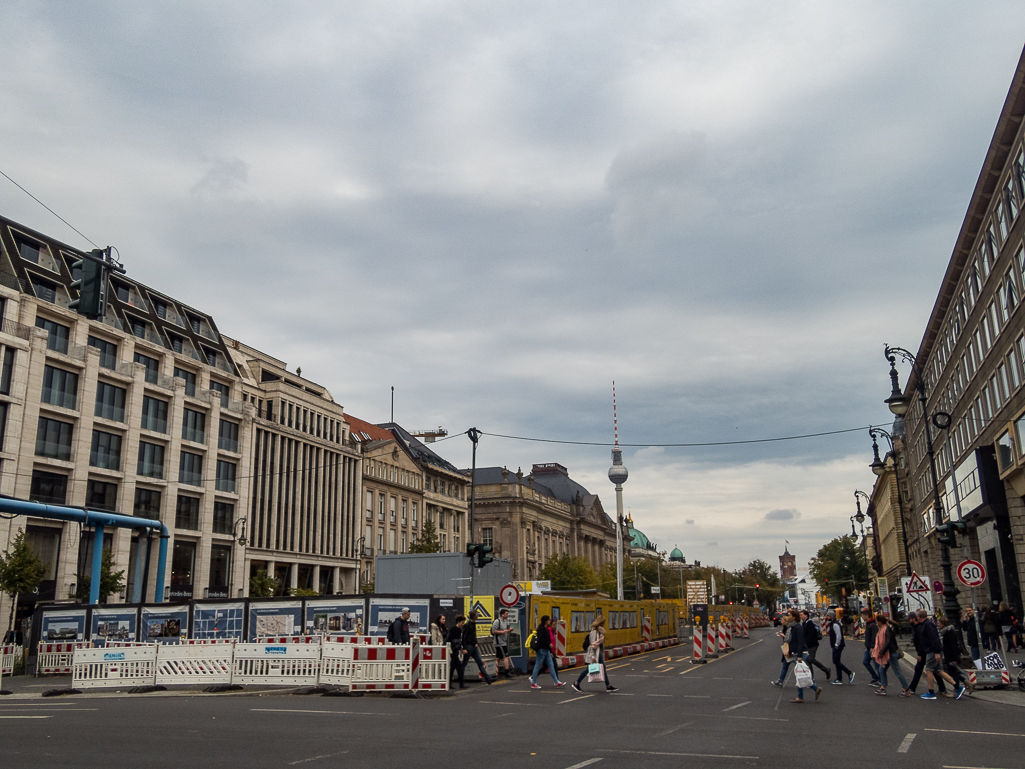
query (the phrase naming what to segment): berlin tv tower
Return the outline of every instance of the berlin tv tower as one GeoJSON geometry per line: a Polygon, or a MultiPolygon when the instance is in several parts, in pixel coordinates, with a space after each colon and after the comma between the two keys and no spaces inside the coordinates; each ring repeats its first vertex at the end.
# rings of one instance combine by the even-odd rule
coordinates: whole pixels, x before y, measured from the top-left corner
{"type": "Polygon", "coordinates": [[[628,478],[628,472],[622,460],[622,452],[618,444],[618,423],[616,409],[615,384],[613,380],[613,407],[615,444],[612,450],[612,466],[607,474],[611,482],[615,484],[617,515],[616,535],[617,539],[617,600],[624,600],[623,575],[623,485],[628,478]]]}

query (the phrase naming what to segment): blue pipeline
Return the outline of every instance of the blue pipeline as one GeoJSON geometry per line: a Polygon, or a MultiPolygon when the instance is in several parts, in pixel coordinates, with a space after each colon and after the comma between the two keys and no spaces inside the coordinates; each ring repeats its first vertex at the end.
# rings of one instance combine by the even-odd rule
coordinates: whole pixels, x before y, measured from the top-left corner
{"type": "MultiPolygon", "coordinates": [[[[4,497],[0,497],[0,513],[20,515],[77,522],[95,527],[94,549],[90,587],[90,604],[98,604],[104,532],[105,527],[124,528],[134,528],[161,532],[156,585],[154,591],[154,602],[163,602],[163,586],[166,570],[167,544],[170,535],[165,525],[159,521],[100,511],[38,503],[4,497]]],[[[141,596],[140,580],[136,579],[137,593],[141,596]]]]}

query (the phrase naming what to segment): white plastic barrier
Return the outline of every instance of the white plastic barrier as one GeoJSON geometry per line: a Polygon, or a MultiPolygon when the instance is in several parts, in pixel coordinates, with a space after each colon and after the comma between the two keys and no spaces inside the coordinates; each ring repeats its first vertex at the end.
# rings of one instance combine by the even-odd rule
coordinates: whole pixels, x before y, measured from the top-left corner
{"type": "Polygon", "coordinates": [[[36,670],[36,675],[45,675],[58,674],[65,675],[72,672],[73,659],[75,651],[94,648],[91,642],[86,641],[82,642],[40,642],[38,646],[36,670]]]}
{"type": "Polygon", "coordinates": [[[10,645],[0,647],[0,675],[13,675],[13,672],[16,656],[20,656],[22,647],[10,645]]]}
{"type": "Polygon", "coordinates": [[[450,687],[450,648],[446,646],[421,646],[420,651],[420,671],[418,689],[423,690],[439,690],[448,691],[450,687]]]}
{"type": "Polygon", "coordinates": [[[162,645],[158,648],[155,683],[159,685],[194,684],[207,685],[231,683],[233,667],[234,644],[218,643],[213,644],[179,645],[162,645]]]}
{"type": "Polygon", "coordinates": [[[244,643],[235,645],[231,683],[236,684],[276,685],[291,686],[317,685],[321,650],[319,644],[272,644],[244,643]]]}
{"type": "Polygon", "coordinates": [[[350,687],[350,691],[394,691],[411,690],[417,688],[419,673],[420,646],[418,640],[412,640],[410,645],[370,646],[355,646],[353,653],[352,673],[350,687]]]}
{"type": "Polygon", "coordinates": [[[351,681],[354,650],[360,647],[356,643],[324,642],[321,648],[321,665],[318,683],[322,685],[350,686],[351,681]]]}
{"type": "Polygon", "coordinates": [[[72,687],[79,689],[99,688],[123,685],[153,685],[155,677],[157,650],[155,646],[145,646],[111,649],[79,649],[74,652],[72,667],[72,687]]]}

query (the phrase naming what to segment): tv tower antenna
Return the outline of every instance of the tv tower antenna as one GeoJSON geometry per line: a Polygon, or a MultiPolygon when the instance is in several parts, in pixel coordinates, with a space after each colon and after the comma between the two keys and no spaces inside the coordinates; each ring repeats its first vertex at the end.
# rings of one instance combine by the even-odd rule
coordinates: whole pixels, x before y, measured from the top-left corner
{"type": "Polygon", "coordinates": [[[617,600],[624,600],[623,579],[623,527],[624,523],[623,514],[623,485],[628,477],[628,472],[622,460],[622,451],[619,447],[618,440],[618,420],[615,387],[615,383],[613,380],[613,401],[614,445],[612,452],[612,466],[607,474],[611,482],[615,484],[617,511],[616,537],[617,541],[617,600]]]}

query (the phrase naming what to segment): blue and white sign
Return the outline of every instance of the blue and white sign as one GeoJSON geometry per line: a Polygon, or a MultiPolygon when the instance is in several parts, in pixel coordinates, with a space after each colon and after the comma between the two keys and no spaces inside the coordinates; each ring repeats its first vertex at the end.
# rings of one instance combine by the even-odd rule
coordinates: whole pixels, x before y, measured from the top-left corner
{"type": "Polygon", "coordinates": [[[42,621],[41,640],[45,643],[61,643],[81,641],[85,641],[86,617],[86,610],[50,610],[44,611],[42,621]]]}
{"type": "Polygon", "coordinates": [[[91,640],[98,646],[105,646],[108,641],[136,641],[138,613],[137,608],[127,608],[123,607],[94,608],[92,612],[91,625],[91,640]]]}
{"type": "Polygon", "coordinates": [[[386,635],[391,622],[401,614],[402,608],[409,607],[411,614],[409,620],[409,626],[410,634],[427,633],[429,628],[429,599],[422,598],[405,600],[392,598],[386,599],[371,598],[369,607],[370,620],[367,626],[367,635],[386,635]]]}
{"type": "Polygon", "coordinates": [[[302,635],[302,604],[299,600],[287,602],[250,603],[249,610],[249,621],[248,638],[249,642],[255,642],[258,637],[284,637],[302,635]]]}
{"type": "Polygon", "coordinates": [[[152,643],[177,643],[188,635],[188,607],[179,605],[173,606],[158,606],[142,607],[141,612],[141,629],[139,635],[140,641],[152,643]]]}
{"type": "Polygon", "coordinates": [[[343,635],[347,634],[354,635],[362,634],[364,623],[364,600],[357,599],[349,601],[306,601],[305,624],[307,634],[324,636],[343,635]]]}
{"type": "Polygon", "coordinates": [[[243,635],[243,627],[245,612],[244,602],[219,604],[196,604],[193,608],[193,639],[221,639],[230,638],[241,640],[243,635]]]}

